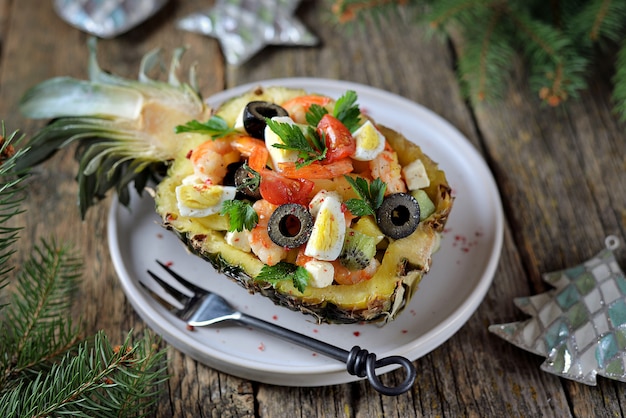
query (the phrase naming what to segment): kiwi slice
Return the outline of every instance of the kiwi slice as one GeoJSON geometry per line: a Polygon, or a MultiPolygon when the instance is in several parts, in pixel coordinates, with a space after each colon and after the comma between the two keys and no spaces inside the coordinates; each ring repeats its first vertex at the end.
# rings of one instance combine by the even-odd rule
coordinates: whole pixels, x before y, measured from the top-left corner
{"type": "Polygon", "coordinates": [[[370,236],[351,228],[348,228],[346,234],[341,254],[340,253],[339,260],[344,266],[350,270],[358,270],[366,268],[376,253],[376,241],[374,237],[370,236]]]}

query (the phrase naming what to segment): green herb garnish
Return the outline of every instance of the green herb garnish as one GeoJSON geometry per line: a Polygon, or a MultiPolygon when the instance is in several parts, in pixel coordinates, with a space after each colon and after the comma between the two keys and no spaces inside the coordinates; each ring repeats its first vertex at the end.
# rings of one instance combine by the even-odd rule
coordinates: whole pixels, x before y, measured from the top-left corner
{"type": "Polygon", "coordinates": [[[380,207],[383,201],[386,188],[386,184],[378,178],[374,179],[370,184],[366,179],[359,177],[355,179],[349,176],[343,175],[350,184],[359,197],[359,199],[354,198],[346,201],[345,203],[348,209],[353,215],[358,216],[375,215],[376,210],[380,207]]]}
{"type": "Polygon", "coordinates": [[[261,177],[260,173],[253,169],[248,165],[247,161],[244,161],[243,166],[242,164],[242,169],[248,173],[248,176],[242,180],[240,184],[236,187],[239,192],[246,189],[253,191],[257,190],[260,187],[261,177]]]}
{"type": "Polygon", "coordinates": [[[222,215],[228,215],[230,224],[229,229],[230,232],[235,231],[241,232],[245,229],[250,231],[258,224],[258,215],[249,202],[240,200],[225,200],[223,203],[220,213],[222,215]]]}
{"type": "MultiPolygon", "coordinates": [[[[353,133],[360,125],[360,119],[361,111],[356,103],[357,99],[357,95],[355,91],[349,90],[336,101],[333,111],[333,116],[341,122],[353,133]]],[[[318,125],[323,116],[328,113],[327,109],[317,104],[312,104],[309,108],[305,116],[308,124],[314,127],[318,125]]]]}
{"type": "Polygon", "coordinates": [[[272,266],[264,265],[259,273],[254,280],[270,283],[274,287],[278,282],[286,280],[292,280],[293,284],[300,292],[304,292],[304,291],[310,280],[310,276],[308,272],[304,267],[285,262],[280,262],[272,266]]]}
{"type": "Polygon", "coordinates": [[[327,109],[317,104],[312,104],[309,108],[305,115],[306,120],[308,125],[315,127],[317,126],[324,115],[328,114],[327,109]]]}
{"type": "Polygon", "coordinates": [[[338,99],[333,110],[333,115],[339,120],[353,133],[360,125],[360,109],[356,103],[357,99],[357,93],[349,89],[345,94],[338,99]]]}
{"type": "Polygon", "coordinates": [[[207,122],[200,122],[196,120],[192,120],[184,125],[179,125],[175,127],[175,133],[182,133],[186,132],[195,133],[207,134],[213,137],[214,139],[224,137],[235,132],[235,128],[230,128],[225,120],[219,116],[214,115],[207,122]]]}
{"type": "Polygon", "coordinates": [[[274,147],[287,150],[297,151],[299,161],[295,163],[297,168],[303,167],[315,161],[323,160],[326,155],[326,149],[325,142],[321,140],[313,128],[307,126],[307,136],[305,136],[300,127],[294,124],[278,122],[269,118],[266,118],[267,125],[272,131],[278,135],[283,143],[279,143],[273,144],[274,147]]]}

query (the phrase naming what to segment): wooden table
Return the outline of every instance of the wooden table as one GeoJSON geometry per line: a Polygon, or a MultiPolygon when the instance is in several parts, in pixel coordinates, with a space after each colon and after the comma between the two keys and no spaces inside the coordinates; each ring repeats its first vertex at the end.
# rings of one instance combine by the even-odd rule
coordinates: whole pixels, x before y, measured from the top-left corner
{"type": "MultiPolygon", "coordinates": [[[[168,353],[170,378],[158,404],[157,416],[369,417],[450,416],[626,416],[626,385],[600,377],[596,388],[561,379],[538,369],[544,359],[519,349],[488,332],[487,325],[525,319],[525,315],[514,307],[512,298],[548,291],[540,274],[579,264],[603,249],[605,236],[613,234],[626,243],[626,128],[611,111],[610,92],[611,64],[597,65],[588,90],[577,100],[558,108],[545,107],[528,87],[523,65],[519,64],[502,102],[472,107],[461,96],[454,70],[458,44],[425,38],[422,28],[397,24],[382,27],[369,23],[350,32],[330,24],[322,2],[304,1],[297,14],[322,39],[321,47],[269,47],[240,68],[225,65],[217,40],[175,29],[175,20],[209,6],[213,2],[172,0],[159,14],[131,32],[99,43],[99,61],[104,68],[126,77],[135,78],[142,55],[156,46],[170,52],[179,45],[189,45],[186,62],[197,62],[201,90],[205,96],[248,82],[270,78],[300,76],[342,79],[374,86],[404,96],[433,110],[459,129],[484,156],[497,181],[504,208],[506,222],[503,251],[493,284],[478,310],[454,336],[431,353],[415,361],[419,376],[413,390],[399,397],[382,397],[364,382],[314,388],[281,387],[244,380],[207,368],[172,348],[168,353]]],[[[86,269],[75,313],[82,316],[89,334],[104,328],[112,341],[123,339],[129,329],[141,330],[145,326],[127,301],[112,266],[106,240],[108,201],[89,211],[86,221],[80,223],[76,202],[75,164],[72,153],[65,151],[40,167],[26,204],[27,213],[18,220],[27,226],[18,250],[26,253],[37,238],[52,236],[73,243],[84,255],[86,269]]],[[[65,24],[54,12],[49,0],[0,0],[1,71],[0,114],[10,130],[17,128],[30,135],[44,122],[23,119],[16,106],[25,89],[50,77],[65,75],[86,79],[87,35],[65,24]]],[[[619,264],[626,266],[624,244],[617,252],[619,264]]]]}

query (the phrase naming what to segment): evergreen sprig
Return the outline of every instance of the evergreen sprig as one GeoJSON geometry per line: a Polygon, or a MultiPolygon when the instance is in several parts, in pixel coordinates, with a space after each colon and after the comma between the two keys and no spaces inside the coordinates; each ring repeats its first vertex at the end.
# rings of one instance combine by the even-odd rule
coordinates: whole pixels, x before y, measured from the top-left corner
{"type": "Polygon", "coordinates": [[[426,24],[432,32],[448,36],[454,32],[460,34],[463,40],[458,63],[458,76],[466,96],[474,103],[500,98],[512,68],[514,55],[520,54],[528,64],[531,87],[543,101],[552,106],[557,106],[569,98],[578,96],[580,91],[586,89],[592,61],[607,51],[606,46],[612,44],[619,49],[615,63],[613,98],[616,110],[626,121],[626,2],[614,0],[557,0],[553,1],[535,0],[522,1],[510,0],[406,0],[402,1],[380,0],[332,0],[332,10],[339,22],[363,21],[365,17],[397,17],[403,13],[390,13],[390,10],[402,11],[418,17],[418,22],[426,24]]]}
{"type": "Polygon", "coordinates": [[[18,272],[9,264],[21,228],[12,226],[9,222],[22,212],[21,204],[24,197],[26,172],[15,172],[16,161],[29,151],[24,149],[16,151],[15,145],[22,139],[15,132],[6,138],[3,124],[0,139],[0,292],[0,417],[44,417],[66,415],[85,417],[107,417],[116,416],[133,417],[148,416],[157,398],[160,383],[165,379],[164,351],[159,351],[157,341],[148,333],[133,344],[130,332],[121,346],[112,345],[103,333],[99,332],[92,338],[83,339],[81,327],[72,323],[70,313],[82,267],[81,259],[70,247],[58,244],[54,239],[42,240],[33,250],[18,272]],[[12,293],[6,296],[7,284],[14,278],[12,293]]]}

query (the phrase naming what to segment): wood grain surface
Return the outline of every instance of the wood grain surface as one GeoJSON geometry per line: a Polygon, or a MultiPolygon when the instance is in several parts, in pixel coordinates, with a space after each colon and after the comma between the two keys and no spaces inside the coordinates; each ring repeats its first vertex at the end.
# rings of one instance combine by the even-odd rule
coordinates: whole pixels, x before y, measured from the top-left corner
{"type": "MultiPolygon", "coordinates": [[[[580,264],[603,248],[606,235],[614,234],[626,243],[626,128],[612,112],[610,95],[612,66],[603,62],[594,69],[589,88],[580,98],[556,109],[544,106],[528,87],[523,63],[519,62],[501,102],[471,107],[461,95],[455,74],[455,60],[462,43],[427,37],[422,28],[398,21],[391,25],[366,22],[349,30],[331,24],[328,8],[323,1],[303,1],[296,14],[322,41],[318,47],[269,46],[240,68],[226,65],[217,40],[175,29],[176,19],[211,6],[212,1],[171,0],[162,11],[141,26],[115,39],[99,41],[99,60],[102,67],[122,76],[135,78],[142,55],[154,48],[163,47],[166,58],[176,46],[188,45],[184,66],[196,61],[201,89],[205,96],[248,82],[271,78],[299,76],[348,80],[387,90],[426,106],[458,128],[484,156],[497,181],[502,198],[506,222],[503,251],[493,284],[478,310],[454,336],[432,352],[414,362],[419,374],[413,390],[399,397],[382,397],[364,382],[313,388],[281,387],[244,380],[210,369],[171,347],[168,352],[170,378],[161,395],[156,417],[500,417],[555,417],[626,416],[626,385],[600,377],[596,387],[581,385],[540,371],[543,359],[511,345],[486,331],[489,324],[525,319],[511,299],[543,292],[550,288],[541,279],[542,273],[580,264]]],[[[76,163],[71,150],[66,150],[36,169],[36,175],[30,180],[26,211],[17,221],[26,227],[19,243],[19,253],[25,253],[43,236],[73,244],[85,258],[85,271],[74,313],[83,320],[88,335],[103,328],[112,340],[122,340],[129,330],[139,333],[145,326],[125,297],[112,266],[106,239],[109,199],[91,210],[81,223],[77,207],[76,163]]],[[[18,129],[30,136],[44,123],[23,118],[16,107],[22,94],[32,85],[55,76],[87,77],[87,35],[67,25],[54,13],[51,0],[0,0],[0,115],[9,130],[18,129]]],[[[384,383],[403,379],[400,371],[383,376],[384,383]]],[[[616,253],[621,266],[626,266],[624,244],[616,253]]]]}

